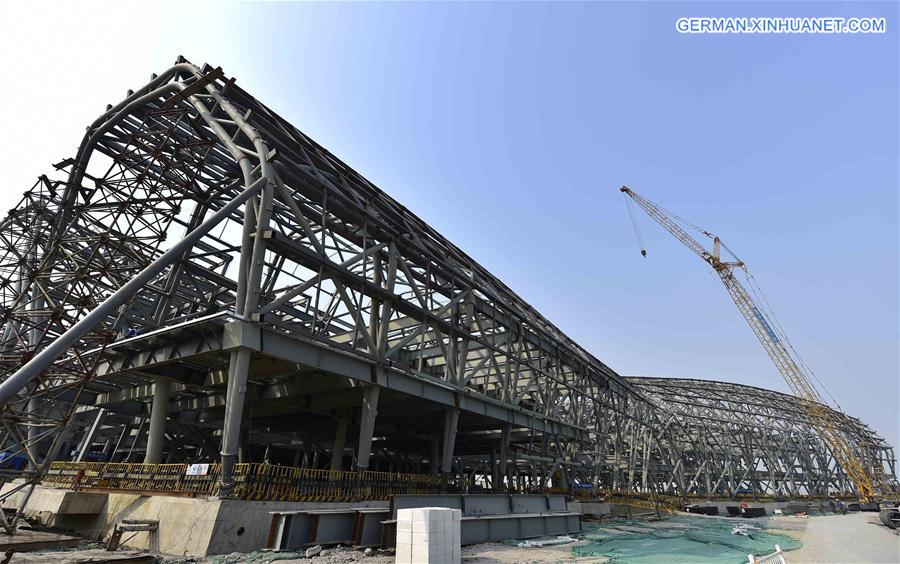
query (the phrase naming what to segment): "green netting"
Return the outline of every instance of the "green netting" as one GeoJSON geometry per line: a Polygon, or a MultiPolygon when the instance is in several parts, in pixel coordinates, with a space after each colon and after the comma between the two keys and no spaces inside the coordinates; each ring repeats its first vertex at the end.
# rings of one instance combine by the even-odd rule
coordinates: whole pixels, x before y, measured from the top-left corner
{"type": "Polygon", "coordinates": [[[575,556],[606,556],[614,564],[652,564],[660,562],[675,563],[746,563],[748,554],[762,555],[774,552],[776,543],[785,551],[797,549],[802,546],[800,542],[787,536],[763,530],[764,524],[734,519],[675,517],[662,521],[653,522],[639,521],[621,521],[598,525],[586,523],[582,536],[589,544],[573,548],[575,556]]]}

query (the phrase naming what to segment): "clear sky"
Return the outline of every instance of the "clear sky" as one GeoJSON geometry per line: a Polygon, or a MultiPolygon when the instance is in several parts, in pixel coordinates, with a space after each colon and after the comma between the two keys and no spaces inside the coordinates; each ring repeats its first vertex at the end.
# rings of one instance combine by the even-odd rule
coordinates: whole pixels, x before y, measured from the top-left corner
{"type": "Polygon", "coordinates": [[[898,214],[900,101],[898,3],[578,3],[206,4],[46,3],[5,2],[0,10],[0,60],[3,69],[0,208],[8,208],[48,165],[74,153],[87,123],[182,54],[194,62],[219,65],[241,85],[426,220],[506,282],[552,321],[619,373],[728,380],[786,391],[782,380],[716,278],[701,261],[645,217],[640,218],[649,258],[640,256],[618,186],[625,184],[720,236],[751,267],[798,350],[849,414],[862,417],[897,446],[900,395],[898,214]],[[674,22],[684,16],[886,16],[888,33],[881,35],[681,35],[674,22]]]}

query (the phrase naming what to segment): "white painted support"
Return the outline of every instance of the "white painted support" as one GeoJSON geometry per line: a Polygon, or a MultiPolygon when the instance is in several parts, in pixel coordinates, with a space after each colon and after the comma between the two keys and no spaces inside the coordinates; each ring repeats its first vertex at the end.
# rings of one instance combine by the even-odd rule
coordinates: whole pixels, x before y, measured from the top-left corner
{"type": "Polygon", "coordinates": [[[461,560],[461,510],[439,507],[423,507],[419,508],[398,509],[395,560],[395,564],[459,564],[461,560]]]}

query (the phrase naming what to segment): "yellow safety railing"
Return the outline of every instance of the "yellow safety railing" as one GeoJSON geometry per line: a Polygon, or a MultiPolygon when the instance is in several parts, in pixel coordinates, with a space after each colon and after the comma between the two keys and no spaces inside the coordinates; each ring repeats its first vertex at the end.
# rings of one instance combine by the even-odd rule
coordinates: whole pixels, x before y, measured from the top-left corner
{"type": "Polygon", "coordinates": [[[216,479],[218,475],[218,464],[208,464],[203,475],[188,475],[188,464],[146,464],[86,462],[53,462],[43,481],[45,485],[78,490],[85,489],[104,489],[149,492],[172,492],[199,495],[209,495],[214,492],[216,479]]]}
{"type": "MultiPolygon", "coordinates": [[[[440,476],[366,471],[355,472],[300,468],[254,463],[244,463],[235,465],[233,497],[250,500],[285,501],[322,501],[389,500],[391,495],[440,493],[441,488],[440,476]]],[[[146,464],[83,462],[53,462],[42,482],[47,486],[77,490],[111,490],[172,495],[206,496],[216,494],[219,464],[146,464]]]]}
{"type": "Polygon", "coordinates": [[[662,494],[653,494],[645,492],[637,492],[625,490],[615,490],[609,489],[600,491],[598,499],[616,504],[633,506],[669,512],[684,511],[686,506],[685,499],[679,496],[662,494]]]}

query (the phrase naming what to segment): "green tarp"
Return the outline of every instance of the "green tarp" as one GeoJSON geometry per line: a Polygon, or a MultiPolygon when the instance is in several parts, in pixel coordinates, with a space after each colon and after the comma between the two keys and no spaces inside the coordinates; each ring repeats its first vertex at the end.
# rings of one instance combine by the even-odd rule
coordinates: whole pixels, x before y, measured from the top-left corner
{"type": "Polygon", "coordinates": [[[638,521],[617,521],[597,525],[586,522],[581,537],[590,542],[586,545],[573,548],[573,553],[578,556],[607,556],[615,564],[695,563],[747,563],[747,554],[762,555],[774,552],[776,544],[786,551],[801,548],[800,542],[787,536],[764,530],[764,522],[736,519],[696,518],[679,516],[656,522],[638,521]]]}

